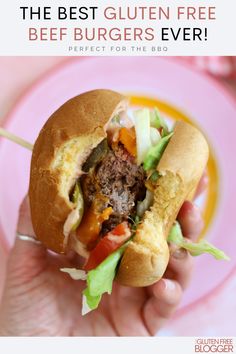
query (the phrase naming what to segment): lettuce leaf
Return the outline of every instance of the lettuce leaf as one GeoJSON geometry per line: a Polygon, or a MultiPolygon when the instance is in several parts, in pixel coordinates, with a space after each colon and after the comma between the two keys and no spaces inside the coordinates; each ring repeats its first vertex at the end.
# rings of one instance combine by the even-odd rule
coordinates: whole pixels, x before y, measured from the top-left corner
{"type": "Polygon", "coordinates": [[[162,128],[163,129],[162,134],[163,137],[169,134],[168,126],[167,125],[164,119],[162,118],[160,113],[157,107],[155,107],[153,111],[150,112],[150,122],[151,126],[158,129],[162,128]]]}
{"type": "Polygon", "coordinates": [[[151,170],[155,169],[166,147],[169,141],[173,134],[173,132],[160,139],[157,145],[150,147],[146,154],[143,165],[145,171],[151,170]]]}
{"type": "Polygon", "coordinates": [[[169,234],[168,238],[168,242],[176,244],[176,245],[189,251],[192,256],[197,256],[202,254],[207,253],[213,256],[215,259],[220,260],[230,260],[230,259],[225,253],[214,246],[209,242],[205,240],[202,240],[198,242],[192,242],[183,237],[182,233],[181,228],[178,222],[175,222],[169,234]]]}
{"type": "Polygon", "coordinates": [[[151,174],[150,179],[152,182],[156,182],[160,176],[159,175],[158,171],[155,171],[151,174]]]}
{"type": "Polygon", "coordinates": [[[152,146],[156,145],[159,141],[161,139],[161,135],[157,129],[152,127],[150,127],[150,137],[152,146]]]}
{"type": "Polygon", "coordinates": [[[86,288],[83,292],[82,310],[82,315],[84,315],[97,308],[101,300],[102,295],[94,296],[91,295],[88,288],[86,288]]]}
{"type": "Polygon", "coordinates": [[[202,240],[197,243],[188,242],[184,241],[182,245],[182,247],[189,251],[192,256],[197,256],[202,254],[207,253],[213,256],[215,259],[220,260],[230,260],[230,258],[222,251],[214,246],[209,242],[205,240],[202,240]]]}
{"type": "Polygon", "coordinates": [[[168,242],[173,243],[179,246],[181,246],[182,242],[184,238],[183,239],[182,231],[180,225],[176,220],[175,222],[171,229],[167,239],[168,242]]]}
{"type": "Polygon", "coordinates": [[[136,135],[137,159],[137,162],[139,166],[142,162],[143,162],[148,151],[151,146],[152,146],[150,132],[150,113],[149,109],[146,108],[135,111],[134,114],[135,129],[136,135]]]}
{"type": "Polygon", "coordinates": [[[109,256],[96,268],[88,272],[87,277],[87,288],[83,292],[83,305],[82,314],[85,314],[92,310],[97,308],[101,300],[102,295],[105,293],[111,294],[112,290],[113,281],[115,277],[116,273],[116,269],[121,258],[127,246],[128,242],[121,247],[116,251],[109,256]]]}

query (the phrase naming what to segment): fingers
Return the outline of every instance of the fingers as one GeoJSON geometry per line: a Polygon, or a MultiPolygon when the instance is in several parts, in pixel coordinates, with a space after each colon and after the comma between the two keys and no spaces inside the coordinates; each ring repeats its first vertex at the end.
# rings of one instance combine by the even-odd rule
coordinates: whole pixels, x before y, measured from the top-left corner
{"type": "MultiPolygon", "coordinates": [[[[170,245],[170,258],[168,266],[164,276],[171,279],[175,279],[180,285],[183,290],[186,289],[190,282],[192,274],[193,268],[193,259],[191,255],[184,249],[180,249],[174,245],[170,245]]],[[[199,208],[192,203],[187,200],[183,205],[179,213],[178,217],[182,230],[184,236],[192,240],[196,240],[201,232],[203,227],[203,220],[199,208]]]]}
{"type": "MultiPolygon", "coordinates": [[[[184,291],[190,282],[192,274],[193,268],[193,258],[186,250],[177,248],[175,245],[170,245],[170,260],[166,271],[165,276],[177,280],[184,291]]],[[[184,236],[192,240],[196,240],[201,232],[203,227],[203,222],[201,214],[199,208],[192,203],[187,200],[183,205],[179,213],[178,218],[181,225],[182,231],[184,236]]]]}
{"type": "Polygon", "coordinates": [[[142,308],[144,301],[146,304],[146,289],[141,289],[126,287],[120,285],[115,282],[113,286],[112,296],[108,296],[104,300],[105,304],[109,304],[108,309],[110,318],[114,325],[114,327],[119,336],[146,336],[150,334],[143,322],[142,313],[142,308]]]}
{"type": "Polygon", "coordinates": [[[29,200],[28,195],[27,195],[22,202],[19,209],[19,214],[18,218],[17,231],[20,233],[34,237],[35,236],[34,233],[31,219],[30,210],[29,200]]]}
{"type": "MultiPolygon", "coordinates": [[[[40,244],[20,239],[16,237],[15,243],[10,253],[7,270],[7,274],[8,278],[12,281],[21,283],[26,282],[35,277],[38,273],[42,271],[46,265],[47,253],[44,247],[40,244]]],[[[19,215],[17,227],[17,231],[21,234],[30,236],[34,237],[34,234],[30,214],[29,202],[27,196],[23,201],[20,207],[19,211],[19,215]]]]}
{"type": "Polygon", "coordinates": [[[209,180],[206,170],[205,170],[201,178],[195,193],[195,198],[197,198],[202,192],[206,190],[209,180]]]}
{"type": "MultiPolygon", "coordinates": [[[[180,222],[181,226],[184,236],[189,238],[193,240],[196,240],[203,228],[203,221],[199,208],[195,205],[189,201],[185,201],[185,202],[181,208],[178,217],[178,221],[180,222]]],[[[209,180],[206,169],[201,178],[195,193],[195,198],[199,196],[207,187],[209,180]]]]}
{"type": "Polygon", "coordinates": [[[145,304],[143,310],[143,315],[146,326],[148,330],[151,335],[155,335],[159,329],[163,327],[168,318],[173,314],[181,299],[182,295],[182,290],[180,286],[177,281],[164,278],[162,279],[147,289],[151,295],[149,299],[145,304]]]}
{"type": "Polygon", "coordinates": [[[172,312],[174,306],[178,305],[182,295],[182,291],[180,286],[179,285],[176,281],[164,278],[162,278],[162,279],[153,285],[151,286],[151,290],[155,299],[159,302],[163,303],[163,307],[159,309],[159,312],[162,317],[169,317],[169,316],[172,312]]]}
{"type": "Polygon", "coordinates": [[[65,258],[70,262],[70,266],[78,269],[82,269],[84,265],[86,260],[75,252],[73,251],[69,251],[64,258],[65,258]]]}
{"type": "Polygon", "coordinates": [[[178,249],[171,255],[167,270],[164,276],[165,277],[169,277],[177,281],[183,290],[185,290],[189,284],[192,276],[193,266],[193,258],[186,250],[182,249],[178,249]]]}
{"type": "Polygon", "coordinates": [[[185,201],[179,212],[178,216],[178,220],[180,223],[182,231],[184,236],[191,239],[192,240],[196,240],[201,232],[203,228],[204,225],[201,213],[198,207],[189,201],[185,201]]]}
{"type": "MultiPolygon", "coordinates": [[[[23,319],[26,309],[30,306],[28,294],[32,294],[32,289],[35,289],[39,282],[39,278],[38,275],[47,267],[47,255],[46,251],[42,245],[16,238],[15,243],[10,253],[7,265],[6,274],[6,279],[2,299],[0,313],[0,330],[3,333],[14,333],[14,326],[19,324],[22,317],[23,319]]],[[[27,198],[25,198],[21,206],[19,211],[18,228],[18,232],[31,236],[34,236],[31,221],[28,202],[27,198]]]]}
{"type": "MultiPolygon", "coordinates": [[[[161,328],[176,309],[181,299],[183,290],[187,287],[191,279],[193,267],[193,259],[187,251],[183,249],[179,249],[173,245],[170,246],[170,260],[166,271],[163,278],[155,284],[147,289],[150,297],[144,306],[143,315],[146,326],[151,335],[155,335],[157,331],[161,328]]],[[[183,205],[178,216],[178,221],[180,222],[182,230],[184,236],[190,238],[188,239],[196,240],[201,232],[203,227],[203,220],[199,208],[187,200],[183,205]]],[[[204,191],[208,183],[208,178],[206,172],[204,172],[196,192],[196,196],[197,196],[204,191]]]]}

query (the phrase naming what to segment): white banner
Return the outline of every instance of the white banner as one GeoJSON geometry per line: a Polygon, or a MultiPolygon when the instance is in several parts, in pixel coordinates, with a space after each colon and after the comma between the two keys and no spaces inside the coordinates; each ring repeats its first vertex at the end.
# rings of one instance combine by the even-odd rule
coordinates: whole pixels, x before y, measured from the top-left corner
{"type": "Polygon", "coordinates": [[[21,0],[2,1],[0,15],[0,55],[46,55],[93,56],[118,55],[122,56],[151,55],[236,55],[236,43],[235,39],[236,27],[236,0],[161,0],[157,1],[133,0],[120,1],[116,0],[56,0],[21,0]]]}
{"type": "Polygon", "coordinates": [[[0,339],[0,348],[2,353],[33,354],[42,354],[42,351],[46,353],[53,353],[62,354],[66,353],[73,354],[83,353],[110,354],[133,353],[137,354],[141,353],[150,354],[174,354],[178,353],[182,354],[203,353],[236,353],[235,346],[234,347],[235,338],[228,338],[224,337],[220,338],[196,338],[192,337],[142,338],[138,337],[132,338],[108,338],[110,337],[98,338],[93,337],[87,338],[82,337],[72,338],[64,338],[58,337],[56,338],[4,338],[0,339]]]}

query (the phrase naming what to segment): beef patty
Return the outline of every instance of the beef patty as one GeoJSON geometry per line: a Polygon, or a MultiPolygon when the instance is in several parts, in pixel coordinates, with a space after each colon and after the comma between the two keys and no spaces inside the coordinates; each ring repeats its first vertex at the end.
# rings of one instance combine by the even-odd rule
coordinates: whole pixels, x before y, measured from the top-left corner
{"type": "Polygon", "coordinates": [[[127,219],[127,217],[135,212],[135,204],[138,200],[142,200],[145,195],[145,188],[144,183],[145,175],[142,167],[136,165],[134,159],[126,150],[123,145],[119,144],[114,146],[106,155],[100,163],[94,169],[90,169],[89,173],[82,177],[82,189],[86,205],[89,206],[92,202],[96,194],[99,194],[106,197],[107,201],[106,205],[104,207],[110,206],[113,208],[113,212],[108,220],[103,223],[102,233],[104,234],[112,229],[121,222],[127,219]]]}

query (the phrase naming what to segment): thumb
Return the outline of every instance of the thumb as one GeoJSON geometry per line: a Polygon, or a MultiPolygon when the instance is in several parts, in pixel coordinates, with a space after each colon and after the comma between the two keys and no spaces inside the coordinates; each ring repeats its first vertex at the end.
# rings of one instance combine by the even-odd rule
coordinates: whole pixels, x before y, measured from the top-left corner
{"type": "Polygon", "coordinates": [[[14,245],[10,253],[8,262],[7,271],[7,279],[10,280],[10,279],[14,280],[14,283],[23,283],[29,281],[36,276],[46,268],[47,262],[47,254],[46,249],[39,243],[41,242],[35,240],[35,236],[32,225],[30,211],[29,202],[28,197],[25,197],[20,207],[17,228],[17,234],[24,235],[16,238],[14,245]]]}

